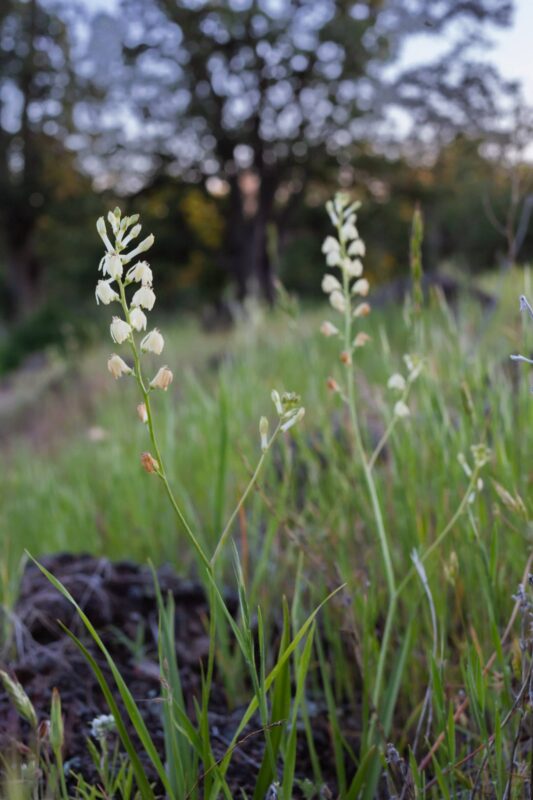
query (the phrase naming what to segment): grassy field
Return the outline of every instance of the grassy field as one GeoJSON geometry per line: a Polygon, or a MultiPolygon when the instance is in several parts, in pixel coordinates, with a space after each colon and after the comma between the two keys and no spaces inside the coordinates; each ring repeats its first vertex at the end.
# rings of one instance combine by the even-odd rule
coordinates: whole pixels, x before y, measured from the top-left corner
{"type": "MultiPolygon", "coordinates": [[[[327,307],[296,316],[258,314],[228,333],[205,335],[192,321],[161,321],[167,337],[166,358],[176,377],[168,395],[156,397],[157,426],[171,481],[185,514],[205,551],[212,554],[229,514],[248,483],[260,455],[258,425],[261,415],[274,418],[271,389],[299,392],[306,410],[305,421],[276,441],[254,490],[232,528],[249,610],[260,605],[267,643],[282,617],[281,596],[288,596],[294,631],[337,586],[345,587],[321,609],[307,680],[308,692],[327,704],[341,798],[378,796],[376,773],[389,762],[388,790],[381,781],[380,797],[392,796],[395,774],[405,775],[410,761],[412,787],[397,791],[401,797],[523,797],[530,767],[527,749],[516,745],[531,709],[515,699],[531,679],[529,601],[524,594],[518,618],[503,637],[533,548],[530,505],[533,400],[528,367],[510,362],[510,352],[529,354],[533,340],[533,321],[519,315],[518,296],[529,291],[528,271],[517,270],[481,282],[499,301],[489,313],[467,298],[451,309],[438,292],[432,292],[416,330],[403,307],[377,307],[364,324],[372,339],[355,353],[354,383],[359,425],[366,452],[372,453],[392,421],[397,394],[386,385],[392,373],[407,373],[403,355],[417,353],[425,364],[408,397],[410,416],[396,419],[372,470],[399,591],[388,639],[379,709],[373,709],[373,694],[390,602],[372,500],[344,403],[326,384],[341,371],[337,346],[317,332],[327,307]],[[472,445],[489,446],[492,456],[473,487],[460,455],[474,468],[472,445]],[[418,768],[442,731],[445,737],[434,755],[418,768]],[[423,554],[436,542],[421,566],[413,567],[413,550],[423,554]],[[343,734],[347,716],[358,747],[343,734]],[[515,778],[509,785],[509,763],[514,759],[515,778]]],[[[4,555],[1,590],[5,606],[14,604],[23,550],[37,556],[56,551],[89,551],[115,558],[170,562],[185,576],[201,571],[155,479],[141,470],[138,456],[148,448],[146,429],[136,418],[137,395],[133,382],[116,382],[105,372],[108,344],[71,358],[36,398],[26,399],[18,418],[16,401],[3,422],[14,431],[4,437],[0,491],[0,535],[4,555]]],[[[226,662],[224,680],[233,706],[251,699],[244,656],[226,662]]],[[[237,588],[231,547],[226,548],[218,570],[221,586],[237,588]]],[[[266,650],[265,670],[275,667],[278,653],[266,650]]],[[[320,785],[319,762],[313,779],[320,785]]],[[[228,642],[220,635],[221,653],[228,642]]]]}

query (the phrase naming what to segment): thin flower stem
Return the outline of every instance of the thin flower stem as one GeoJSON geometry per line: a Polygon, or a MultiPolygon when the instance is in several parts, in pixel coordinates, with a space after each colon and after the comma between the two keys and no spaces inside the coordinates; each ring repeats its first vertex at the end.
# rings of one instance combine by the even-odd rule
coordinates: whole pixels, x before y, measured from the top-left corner
{"type": "MultiPolygon", "coordinates": [[[[155,430],[149,392],[144,381],[139,353],[133,333],[130,334],[129,341],[134,361],[134,373],[143,398],[147,414],[147,424],[158,467],[157,474],[162,481],[173,509],[179,521],[191,543],[207,570],[211,572],[211,564],[201,545],[187,521],[171,489],[167,476],[165,466],[158,442],[155,430]]],[[[130,325],[130,312],[126,298],[124,282],[120,278],[116,281],[119,287],[121,303],[126,320],[130,325]]]]}
{"type": "Polygon", "coordinates": [[[231,515],[222,533],[210,562],[211,569],[213,568],[219,554],[223,548],[231,532],[231,529],[235,519],[246,500],[250,492],[255,485],[264,464],[265,458],[280,430],[281,426],[281,421],[280,421],[259,460],[253,475],[232,514],[231,515]]]}

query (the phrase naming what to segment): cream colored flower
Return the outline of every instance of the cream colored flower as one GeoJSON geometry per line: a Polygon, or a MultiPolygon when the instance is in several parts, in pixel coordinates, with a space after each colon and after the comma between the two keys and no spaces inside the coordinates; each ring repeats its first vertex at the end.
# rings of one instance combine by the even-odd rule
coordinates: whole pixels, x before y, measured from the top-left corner
{"type": "Polygon", "coordinates": [[[151,269],[146,261],[140,261],[128,270],[127,275],[128,280],[140,283],[144,286],[151,286],[153,282],[153,274],[151,269]]]}
{"type": "Polygon", "coordinates": [[[399,418],[405,418],[410,416],[410,411],[407,405],[402,401],[398,401],[394,407],[394,415],[399,418]]]}
{"type": "Polygon", "coordinates": [[[264,453],[268,447],[268,442],[269,424],[268,420],[264,415],[260,419],[259,427],[261,448],[264,453]]]}
{"type": "Polygon", "coordinates": [[[153,379],[150,383],[150,388],[157,388],[166,391],[173,380],[173,374],[169,368],[165,366],[159,369],[157,373],[153,379]]]}
{"type": "Polygon", "coordinates": [[[161,354],[164,347],[164,339],[158,329],[154,329],[145,336],[141,342],[141,350],[145,352],[152,352],[158,355],[161,354]]]}
{"type": "Polygon", "coordinates": [[[119,295],[110,285],[110,281],[99,280],[96,287],[95,294],[97,304],[102,303],[107,305],[114,301],[119,300],[119,295]]]}
{"type": "Polygon", "coordinates": [[[370,287],[368,280],[364,278],[359,278],[354,284],[352,288],[352,294],[359,295],[365,297],[368,295],[370,287]]]}
{"type": "Polygon", "coordinates": [[[366,345],[366,343],[372,338],[366,333],[362,331],[355,336],[353,343],[354,348],[360,348],[366,345]]]}
{"type": "Polygon", "coordinates": [[[104,218],[100,217],[97,221],[96,226],[98,232],[108,252],[112,252],[113,248],[111,243],[108,237],[104,218]]]}
{"type": "Polygon", "coordinates": [[[132,373],[132,369],[128,365],[120,356],[116,354],[112,354],[109,359],[107,364],[109,372],[112,374],[115,379],[119,378],[123,375],[128,375],[132,373]]]}
{"type": "Polygon", "coordinates": [[[116,343],[120,344],[128,339],[132,332],[131,326],[125,321],[120,318],[115,316],[112,321],[110,328],[110,333],[112,338],[116,343]]]}
{"type": "Polygon", "coordinates": [[[123,257],[126,264],[141,253],[146,251],[152,246],[154,242],[154,238],[153,234],[151,234],[143,240],[135,249],[128,254],[123,257]]]}
{"type": "Polygon", "coordinates": [[[398,391],[403,392],[406,387],[406,382],[404,377],[399,373],[395,373],[388,378],[387,386],[389,389],[398,391]]]}
{"type": "Polygon", "coordinates": [[[342,292],[338,290],[333,290],[329,296],[330,303],[334,309],[340,312],[340,313],[344,313],[346,306],[346,301],[344,296],[342,292]]]}
{"type": "Polygon", "coordinates": [[[353,260],[349,258],[345,258],[342,263],[341,268],[352,278],[358,278],[362,275],[363,271],[363,266],[362,262],[358,259],[353,260]]]}
{"type": "Polygon", "coordinates": [[[351,242],[347,250],[349,256],[364,257],[366,253],[366,248],[364,243],[362,239],[358,238],[351,242]]]}
{"type": "Polygon", "coordinates": [[[324,292],[328,294],[336,290],[342,291],[342,287],[340,283],[337,278],[330,274],[326,274],[323,278],[322,282],[321,287],[324,292]]]}
{"type": "Polygon", "coordinates": [[[148,452],[141,453],[141,464],[144,470],[149,473],[154,473],[159,472],[160,466],[157,460],[148,452]]]}
{"type": "Polygon", "coordinates": [[[114,281],[122,277],[123,271],[123,264],[120,256],[115,253],[111,253],[104,257],[102,270],[104,274],[108,274],[114,281]]]}
{"type": "Polygon", "coordinates": [[[327,254],[333,252],[339,252],[340,248],[339,242],[332,236],[327,236],[323,243],[322,248],[322,253],[327,254]]]}
{"type": "Polygon", "coordinates": [[[339,329],[332,323],[328,321],[324,321],[320,327],[320,332],[326,337],[330,337],[339,334],[339,329]]]}
{"type": "Polygon", "coordinates": [[[360,304],[354,309],[353,316],[357,318],[360,317],[364,317],[369,315],[371,311],[371,307],[370,307],[369,303],[365,302],[360,304]]]}
{"type": "Polygon", "coordinates": [[[148,417],[147,408],[145,403],[142,403],[137,406],[137,414],[141,422],[145,424],[148,423],[148,417]]]}
{"type": "Polygon", "coordinates": [[[133,329],[139,331],[146,330],[147,322],[147,317],[141,309],[137,307],[133,307],[130,313],[130,323],[133,329]]]}
{"type": "Polygon", "coordinates": [[[142,307],[148,310],[152,310],[156,300],[155,294],[149,286],[143,286],[136,291],[132,299],[132,305],[135,306],[142,307]]]}

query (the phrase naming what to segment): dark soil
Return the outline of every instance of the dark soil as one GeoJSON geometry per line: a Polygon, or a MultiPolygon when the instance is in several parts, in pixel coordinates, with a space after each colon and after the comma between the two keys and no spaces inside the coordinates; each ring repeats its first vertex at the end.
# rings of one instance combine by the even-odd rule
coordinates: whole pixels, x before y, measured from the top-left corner
{"type": "MultiPolygon", "coordinates": [[[[23,576],[19,600],[14,610],[12,651],[16,656],[3,658],[3,667],[18,678],[32,701],[40,719],[48,719],[52,689],[56,686],[61,696],[65,727],[65,758],[72,770],[94,781],[96,776],[87,748],[91,720],[100,715],[109,713],[97,682],[80,652],[59,626],[58,619],[84,641],[112,684],[105,660],[86,633],[73,608],[31,563],[23,576]]],[[[149,569],[129,562],[113,562],[88,556],[59,555],[42,559],[42,564],[61,581],[85,611],[104,641],[142,712],[152,738],[163,756],[159,670],[157,660],[157,610],[152,576],[149,569]]],[[[168,567],[157,572],[163,593],[172,592],[176,608],[176,646],[184,692],[193,717],[193,697],[199,693],[201,662],[207,657],[209,641],[206,633],[207,605],[201,585],[180,578],[168,567]]],[[[246,734],[260,727],[256,719],[242,735],[246,739],[234,753],[229,773],[230,783],[237,797],[241,790],[252,791],[263,753],[263,737],[260,733],[246,738],[246,734]]],[[[243,708],[230,712],[223,689],[215,679],[211,709],[211,728],[216,758],[223,756],[242,716],[243,708]]],[[[28,733],[27,725],[20,718],[4,691],[0,688],[0,753],[23,752],[28,733]]],[[[314,705],[313,728],[316,748],[327,785],[323,797],[336,796],[332,757],[325,713],[314,705]]],[[[300,778],[312,778],[306,743],[301,737],[297,773],[300,778]]]]}

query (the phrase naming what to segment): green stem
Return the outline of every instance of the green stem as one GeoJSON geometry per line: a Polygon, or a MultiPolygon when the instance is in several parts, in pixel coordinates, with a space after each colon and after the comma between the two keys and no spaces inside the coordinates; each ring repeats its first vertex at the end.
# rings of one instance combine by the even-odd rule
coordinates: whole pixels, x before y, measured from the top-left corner
{"type": "Polygon", "coordinates": [[[210,562],[211,569],[213,568],[218,556],[223,548],[230,534],[233,523],[253,487],[255,486],[269,450],[279,432],[281,426],[281,422],[279,422],[271,438],[263,452],[259,460],[256,468],[244,492],[240,498],[238,503],[230,517],[222,533],[210,562]]]}
{"type": "MultiPolygon", "coordinates": [[[[171,489],[155,431],[149,391],[143,379],[140,357],[135,339],[132,332],[128,340],[130,345],[134,361],[134,373],[144,401],[147,415],[147,422],[150,438],[158,465],[157,474],[162,481],[173,509],[193,547],[206,568],[211,572],[211,564],[200,543],[192,530],[178,504],[171,489]]],[[[121,303],[127,323],[131,325],[130,313],[125,293],[125,287],[123,281],[119,278],[117,282],[120,292],[121,303]]]]}

